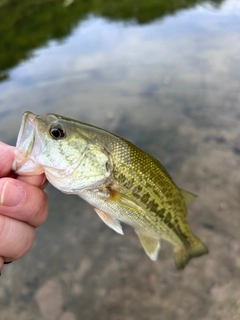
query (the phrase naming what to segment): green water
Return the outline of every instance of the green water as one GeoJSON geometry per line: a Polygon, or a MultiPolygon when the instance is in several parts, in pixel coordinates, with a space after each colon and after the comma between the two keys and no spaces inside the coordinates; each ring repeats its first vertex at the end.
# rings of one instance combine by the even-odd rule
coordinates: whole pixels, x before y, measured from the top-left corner
{"type": "Polygon", "coordinates": [[[210,247],[209,255],[193,260],[182,273],[175,269],[171,245],[164,242],[157,262],[150,261],[143,251],[133,230],[125,225],[123,238],[102,223],[91,207],[76,196],[65,196],[49,185],[50,213],[47,222],[38,230],[35,244],[31,251],[22,259],[4,267],[0,281],[0,320],[29,320],[33,319],[80,320],[133,320],[240,319],[240,235],[239,199],[240,135],[240,4],[237,0],[215,1],[154,0],[136,1],[56,1],[52,0],[32,1],[0,1],[0,140],[15,145],[23,111],[29,110],[35,113],[54,112],[94,124],[121,135],[155,156],[163,163],[179,186],[198,194],[198,198],[190,205],[188,219],[193,230],[210,247]]]}

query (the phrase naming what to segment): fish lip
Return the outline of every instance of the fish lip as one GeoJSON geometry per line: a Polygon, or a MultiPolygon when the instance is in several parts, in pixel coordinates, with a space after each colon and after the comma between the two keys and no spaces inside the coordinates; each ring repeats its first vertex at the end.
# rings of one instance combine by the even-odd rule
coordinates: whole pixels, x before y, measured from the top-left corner
{"type": "MultiPolygon", "coordinates": [[[[35,116],[32,112],[28,111],[24,112],[24,113],[22,117],[22,120],[18,136],[16,146],[17,148],[20,147],[22,138],[23,138],[23,134],[27,128],[26,128],[29,123],[33,125],[34,123],[35,116]]],[[[29,131],[28,129],[27,131],[29,131]]]]}
{"type": "Polygon", "coordinates": [[[12,169],[18,173],[21,169],[21,168],[26,161],[30,161],[34,162],[34,159],[29,158],[28,156],[30,155],[34,145],[35,139],[35,119],[36,115],[29,111],[25,111],[23,115],[21,124],[18,136],[16,145],[16,149],[14,151],[15,157],[12,165],[12,169]]]}

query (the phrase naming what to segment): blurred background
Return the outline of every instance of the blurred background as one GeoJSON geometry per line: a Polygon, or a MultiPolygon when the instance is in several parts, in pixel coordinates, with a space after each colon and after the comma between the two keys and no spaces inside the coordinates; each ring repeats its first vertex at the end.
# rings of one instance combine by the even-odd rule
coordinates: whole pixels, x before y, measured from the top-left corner
{"type": "Polygon", "coordinates": [[[23,111],[29,110],[37,114],[52,112],[64,115],[105,128],[126,138],[159,159],[179,186],[198,194],[198,198],[190,205],[188,219],[193,231],[209,246],[210,254],[191,261],[184,271],[176,271],[173,259],[172,246],[163,241],[158,261],[152,262],[145,254],[133,230],[124,225],[125,236],[120,236],[103,224],[90,206],[76,196],[64,195],[49,185],[46,191],[50,200],[50,213],[47,222],[38,230],[35,243],[31,251],[22,259],[4,267],[0,281],[0,320],[109,320],[173,320],[201,319],[236,320],[240,318],[240,220],[239,207],[240,174],[240,4],[238,0],[87,0],[0,0],[0,141],[15,145],[23,111]]]}

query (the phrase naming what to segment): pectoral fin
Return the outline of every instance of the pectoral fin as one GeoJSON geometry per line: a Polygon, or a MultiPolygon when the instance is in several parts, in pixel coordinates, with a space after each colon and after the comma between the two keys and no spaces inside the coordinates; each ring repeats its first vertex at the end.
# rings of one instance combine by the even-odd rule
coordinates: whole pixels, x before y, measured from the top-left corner
{"type": "Polygon", "coordinates": [[[119,220],[113,218],[108,214],[99,209],[95,208],[94,209],[98,215],[102,220],[105,223],[111,228],[118,233],[123,235],[124,234],[119,220]]]}
{"type": "Polygon", "coordinates": [[[132,210],[137,211],[141,213],[145,213],[145,211],[134,201],[129,197],[113,189],[109,189],[110,193],[110,196],[105,199],[105,201],[113,201],[119,204],[120,205],[132,210]]]}
{"type": "Polygon", "coordinates": [[[152,237],[143,233],[139,232],[140,231],[135,230],[144,249],[146,253],[150,258],[152,260],[157,260],[159,249],[160,251],[160,241],[158,238],[152,237]]]}

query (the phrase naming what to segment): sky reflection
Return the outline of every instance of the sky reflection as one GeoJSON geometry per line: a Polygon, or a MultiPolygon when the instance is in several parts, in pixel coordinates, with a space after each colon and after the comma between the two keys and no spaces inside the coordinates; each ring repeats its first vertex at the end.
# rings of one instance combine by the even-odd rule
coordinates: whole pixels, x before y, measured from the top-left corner
{"type": "MultiPolygon", "coordinates": [[[[67,112],[85,121],[94,122],[98,121],[99,125],[106,125],[104,118],[108,119],[107,114],[119,116],[126,112],[131,115],[135,107],[146,116],[146,106],[151,109],[151,115],[147,111],[147,118],[149,122],[154,121],[160,105],[163,110],[170,107],[176,111],[178,106],[179,93],[184,99],[189,99],[189,89],[192,95],[199,94],[204,95],[206,88],[217,87],[225,92],[230,82],[234,87],[234,82],[238,82],[239,38],[238,17],[236,1],[227,1],[219,8],[199,6],[193,9],[180,11],[176,16],[168,16],[161,20],[148,24],[141,25],[109,22],[104,19],[91,16],[76,27],[71,35],[63,41],[49,41],[47,46],[33,51],[32,56],[29,60],[23,62],[10,72],[10,80],[0,83],[0,113],[5,114],[2,118],[2,131],[9,132],[4,126],[7,109],[8,122],[14,119],[20,119],[22,113],[27,109],[37,113],[52,111],[63,114],[67,112]]],[[[135,121],[142,121],[138,116],[134,115],[135,121]]],[[[9,135],[16,135],[17,129],[9,135]]]]}

